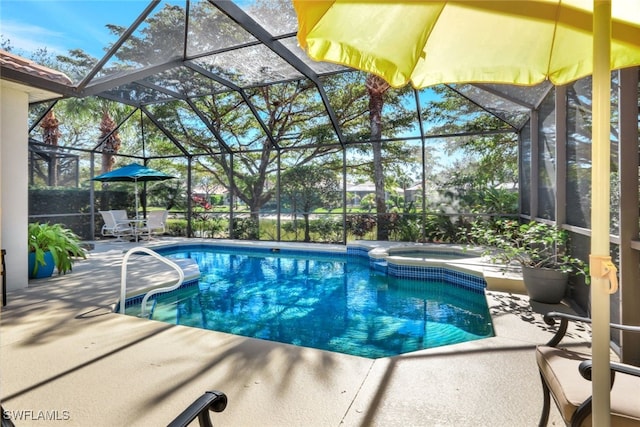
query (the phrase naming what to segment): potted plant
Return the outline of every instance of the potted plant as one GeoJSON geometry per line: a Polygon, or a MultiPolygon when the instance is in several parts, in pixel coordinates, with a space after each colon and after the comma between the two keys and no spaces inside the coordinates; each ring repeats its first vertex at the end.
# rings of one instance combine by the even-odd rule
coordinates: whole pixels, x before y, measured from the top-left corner
{"type": "Polygon", "coordinates": [[[29,278],[40,278],[52,276],[54,268],[57,268],[59,274],[65,274],[72,269],[74,258],[86,258],[84,250],[80,246],[80,238],[69,229],[60,224],[49,224],[31,223],[28,227],[29,271],[29,278]]]}
{"type": "Polygon", "coordinates": [[[558,227],[534,221],[521,224],[514,220],[498,220],[490,227],[475,224],[472,234],[477,242],[488,247],[484,255],[490,255],[492,261],[502,263],[508,268],[514,265],[521,265],[523,281],[531,300],[547,303],[559,303],[565,296],[569,274],[583,274],[588,284],[589,278],[587,264],[580,259],[572,256],[568,253],[568,233],[558,227]]]}

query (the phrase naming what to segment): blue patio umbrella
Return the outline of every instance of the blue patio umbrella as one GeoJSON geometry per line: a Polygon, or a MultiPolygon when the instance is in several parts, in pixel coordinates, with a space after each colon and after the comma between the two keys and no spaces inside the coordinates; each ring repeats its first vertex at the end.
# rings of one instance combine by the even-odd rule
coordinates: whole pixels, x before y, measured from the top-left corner
{"type": "Polygon", "coordinates": [[[135,163],[130,164],[92,178],[93,181],[110,182],[134,182],[135,186],[135,212],[138,213],[138,189],[137,182],[160,181],[176,178],[175,177],[154,169],[135,163]]]}

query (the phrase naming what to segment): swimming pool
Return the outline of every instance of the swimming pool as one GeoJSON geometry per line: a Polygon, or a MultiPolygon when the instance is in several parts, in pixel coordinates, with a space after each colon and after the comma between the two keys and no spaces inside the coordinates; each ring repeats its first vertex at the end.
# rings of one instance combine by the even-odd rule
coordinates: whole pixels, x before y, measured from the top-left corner
{"type": "MultiPolygon", "coordinates": [[[[190,258],[199,264],[201,276],[198,282],[169,293],[156,296],[151,317],[160,321],[366,357],[378,358],[493,336],[492,322],[483,292],[439,280],[418,280],[393,277],[370,268],[368,259],[343,253],[306,252],[287,250],[278,251],[202,246],[182,246],[157,251],[169,258],[190,258]]],[[[136,315],[140,306],[132,305],[125,313],[136,315]]]]}

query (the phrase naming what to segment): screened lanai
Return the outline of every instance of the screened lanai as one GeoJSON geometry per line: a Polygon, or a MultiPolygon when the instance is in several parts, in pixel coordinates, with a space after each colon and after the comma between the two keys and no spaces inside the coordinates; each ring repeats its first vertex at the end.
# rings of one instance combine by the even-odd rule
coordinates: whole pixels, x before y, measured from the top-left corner
{"type": "MultiPolygon", "coordinates": [[[[297,44],[297,19],[290,1],[231,2],[227,1],[154,1],[131,3],[140,13],[128,25],[94,24],[111,28],[112,38],[97,55],[75,50],[53,65],[71,79],[71,84],[42,79],[7,59],[2,62],[2,77],[63,95],[29,105],[31,221],[65,221],[86,238],[95,238],[101,225],[98,209],[132,208],[132,193],[126,185],[104,187],[90,179],[108,169],[136,161],[179,177],[174,181],[147,186],[143,206],[170,208],[176,221],[175,232],[190,237],[215,237],[269,240],[307,240],[345,243],[351,238],[376,240],[375,226],[367,229],[368,219],[380,225],[372,192],[359,194],[357,187],[374,183],[374,147],[379,143],[385,172],[385,213],[416,222],[413,227],[392,229],[387,238],[416,241],[446,241],[451,225],[475,217],[503,215],[558,224],[572,233],[573,251],[587,259],[590,233],[591,78],[560,87],[545,83],[532,87],[491,84],[451,84],[416,90],[410,87],[384,90],[380,137],[372,138],[371,98],[376,89],[365,73],[334,64],[312,61],[297,44]],[[41,208],[34,200],[46,200],[50,187],[85,190],[76,194],[77,204],[41,208]],[[490,152],[506,156],[495,162],[514,166],[498,173],[482,162],[482,145],[504,147],[490,152]],[[59,124],[57,144],[53,147],[43,137],[43,123],[52,112],[59,124]],[[485,176],[479,189],[467,180],[466,169],[485,176]],[[325,198],[302,197],[300,188],[314,187],[325,198]],[[310,216],[315,228],[309,237],[303,221],[310,216]],[[508,203],[474,203],[497,198],[508,203]],[[331,180],[320,173],[330,169],[331,180]]],[[[633,307],[638,301],[638,120],[638,68],[612,72],[612,184],[611,241],[622,288],[612,299],[612,315],[623,323],[640,323],[633,307]]],[[[589,292],[584,283],[576,283],[570,293],[578,308],[589,311],[589,292]]],[[[637,355],[640,343],[624,345],[637,355]]]]}
{"type": "MultiPolygon", "coordinates": [[[[225,2],[199,2],[175,3],[152,2],[129,28],[115,28],[118,39],[109,46],[103,58],[90,58],[80,53],[64,71],[75,81],[72,87],[57,88],[69,98],[40,104],[31,109],[30,119],[33,153],[42,142],[42,122],[51,110],[60,123],[59,149],[86,152],[84,165],[92,164],[89,153],[106,156],[117,155],[119,164],[130,161],[169,163],[172,158],[185,190],[184,195],[208,196],[211,189],[226,199],[230,209],[242,202],[257,219],[260,214],[279,215],[282,209],[280,172],[305,163],[331,164],[339,182],[330,205],[347,204],[357,197],[348,190],[370,179],[372,158],[367,152],[371,132],[364,73],[308,59],[295,40],[297,20],[290,2],[239,3],[225,2]],[[80,104],[93,113],[81,130],[71,128],[65,116],[80,104]],[[102,111],[107,111],[112,128],[101,134],[99,130],[102,111]],[[117,138],[121,142],[116,153],[109,141],[117,138]]],[[[549,83],[532,88],[497,85],[450,85],[428,90],[390,90],[382,120],[388,120],[380,137],[389,167],[400,177],[391,186],[412,192],[412,200],[425,213],[443,163],[463,162],[464,150],[454,153],[452,140],[464,141],[486,137],[510,141],[511,152],[532,111],[550,91],[549,83]],[[437,112],[437,103],[457,102],[458,112],[445,114],[437,112]]],[[[517,176],[499,177],[490,184],[516,190],[517,176]]],[[[43,165],[34,160],[32,167],[48,177],[49,162],[43,165]]],[[[192,219],[193,197],[186,197],[185,216],[192,219]]],[[[332,209],[332,218],[346,222],[345,213],[332,209]]],[[[345,233],[335,232],[331,240],[346,241],[345,233]]],[[[280,239],[279,227],[267,238],[280,239]]],[[[92,175],[84,167],[84,181],[92,175]]],[[[447,213],[460,213],[460,209],[450,208],[447,213]]]]}

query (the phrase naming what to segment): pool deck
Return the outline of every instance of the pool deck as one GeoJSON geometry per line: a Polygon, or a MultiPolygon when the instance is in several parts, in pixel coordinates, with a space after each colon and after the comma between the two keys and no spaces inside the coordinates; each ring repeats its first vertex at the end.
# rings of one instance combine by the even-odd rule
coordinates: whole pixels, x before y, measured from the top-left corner
{"type": "MultiPolygon", "coordinates": [[[[537,426],[542,404],[542,394],[534,354],[535,345],[546,342],[552,335],[539,314],[550,310],[571,311],[568,307],[530,303],[526,296],[496,291],[486,291],[496,337],[375,360],[156,322],[112,313],[119,296],[122,253],[137,244],[98,241],[86,260],[77,261],[71,274],[31,281],[27,289],[8,292],[8,305],[0,311],[0,394],[3,408],[23,417],[17,426],[165,426],[206,390],[225,391],[230,401],[224,412],[211,415],[215,426],[302,426],[306,427],[345,426],[537,426]],[[44,416],[55,417],[58,421],[42,421],[44,416]]],[[[165,280],[176,274],[150,257],[132,257],[127,276],[130,286],[144,288],[163,275],[165,280]]],[[[570,329],[570,342],[579,347],[589,341],[588,332],[570,329]]],[[[555,406],[551,412],[549,425],[563,425],[555,406]]]]}

